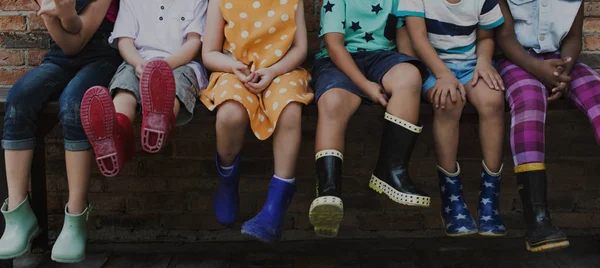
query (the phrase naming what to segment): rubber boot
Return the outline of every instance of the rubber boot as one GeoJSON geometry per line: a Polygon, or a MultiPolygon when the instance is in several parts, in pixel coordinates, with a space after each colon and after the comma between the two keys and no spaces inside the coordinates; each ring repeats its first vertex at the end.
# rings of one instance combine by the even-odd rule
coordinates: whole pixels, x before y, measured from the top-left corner
{"type": "Polygon", "coordinates": [[[81,106],[80,115],[84,130],[94,150],[96,157],[96,161],[100,171],[105,177],[113,177],[119,174],[126,163],[132,159],[135,150],[133,130],[129,119],[124,115],[116,112],[108,89],[101,87],[91,87],[84,95],[81,106]]]}
{"type": "Polygon", "coordinates": [[[480,185],[480,190],[478,206],[478,217],[479,221],[478,230],[480,235],[487,236],[506,236],[506,229],[501,217],[499,206],[499,200],[501,185],[501,179],[502,165],[497,173],[494,173],[489,170],[484,161],[482,161],[482,169],[480,185]]]}
{"type": "Polygon", "coordinates": [[[262,209],[257,216],[243,224],[242,227],[241,233],[248,237],[265,243],[274,244],[278,243],[280,241],[282,232],[281,227],[283,220],[296,190],[295,185],[283,181],[272,177],[269,188],[267,199],[262,209]]]}
{"type": "Polygon", "coordinates": [[[314,228],[316,235],[324,237],[333,237],[337,236],[339,226],[343,218],[343,203],[341,197],[343,153],[335,150],[325,150],[317,153],[316,158],[317,184],[317,197],[311,204],[309,212],[309,219],[314,228]]]}
{"type": "Polygon", "coordinates": [[[474,234],[478,232],[477,226],[464,200],[462,185],[460,174],[460,166],[457,162],[457,172],[453,174],[450,173],[438,166],[438,173],[441,201],[442,201],[441,216],[445,231],[448,236],[462,236],[474,234]]]}
{"type": "Polygon", "coordinates": [[[23,255],[29,252],[32,240],[40,233],[40,230],[37,219],[31,208],[29,198],[27,195],[26,198],[14,209],[8,212],[8,199],[6,199],[2,206],[1,211],[4,217],[5,223],[4,233],[0,239],[0,259],[12,259],[23,255]]]}
{"type": "Polygon", "coordinates": [[[400,204],[411,206],[429,207],[430,203],[430,199],[429,195],[420,190],[415,186],[410,177],[408,171],[408,165],[419,134],[422,130],[422,127],[418,127],[390,114],[386,113],[379,156],[376,168],[369,183],[370,188],[378,192],[386,195],[393,201],[400,204]]]}
{"type": "Polygon", "coordinates": [[[218,154],[217,153],[216,160],[217,170],[219,171],[220,179],[215,196],[214,203],[214,212],[218,222],[226,226],[230,226],[236,221],[239,210],[239,187],[240,173],[239,169],[240,161],[240,156],[237,157],[231,169],[227,174],[222,170],[218,154]]]}
{"type": "Polygon", "coordinates": [[[526,226],[526,249],[533,252],[540,252],[556,250],[568,247],[569,243],[567,236],[554,225],[552,223],[551,217],[547,207],[547,183],[545,167],[544,163],[532,163],[515,167],[516,176],[520,195],[523,206],[523,214],[526,226]]]}
{"type": "Polygon", "coordinates": [[[55,243],[52,249],[51,258],[54,261],[62,263],[75,263],[83,261],[85,259],[87,236],[87,222],[91,207],[89,206],[81,213],[77,215],[69,214],[67,209],[68,205],[65,205],[65,217],[63,227],[60,234],[55,243]]]}
{"type": "Polygon", "coordinates": [[[165,60],[152,60],[145,64],[140,83],[140,96],[142,104],[142,114],[141,141],[143,150],[150,153],[155,153],[160,151],[165,144],[168,137],[175,123],[175,117],[173,113],[174,102],[176,97],[176,86],[173,71],[165,60]]]}

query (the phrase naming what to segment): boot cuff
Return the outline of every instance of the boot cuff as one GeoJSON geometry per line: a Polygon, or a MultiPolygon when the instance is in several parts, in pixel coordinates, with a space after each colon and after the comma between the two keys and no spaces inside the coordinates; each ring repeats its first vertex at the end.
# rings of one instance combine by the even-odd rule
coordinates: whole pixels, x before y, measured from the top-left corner
{"type": "Polygon", "coordinates": [[[340,152],[336,150],[323,150],[318,152],[317,152],[315,156],[315,160],[317,160],[320,158],[327,156],[332,156],[340,158],[343,162],[343,154],[340,152]]]}
{"type": "Polygon", "coordinates": [[[516,166],[515,167],[515,173],[521,173],[525,172],[534,171],[546,170],[546,167],[544,163],[527,163],[529,164],[524,164],[516,166]]]}
{"type": "Polygon", "coordinates": [[[386,112],[384,118],[389,121],[400,126],[405,128],[415,133],[421,133],[423,127],[421,126],[417,126],[406,121],[386,112]]]}
{"type": "Polygon", "coordinates": [[[87,207],[84,210],[84,211],[78,214],[72,214],[68,212],[68,204],[69,203],[65,204],[65,215],[69,217],[79,217],[85,215],[87,221],[87,219],[92,208],[92,206],[88,203],[87,207]]]}
{"type": "Polygon", "coordinates": [[[25,198],[18,206],[13,209],[9,211],[8,210],[8,198],[6,199],[2,205],[1,210],[2,213],[5,214],[9,214],[20,209],[22,207],[29,203],[29,194],[27,194],[25,198]]]}
{"type": "Polygon", "coordinates": [[[498,171],[499,172],[494,172],[490,171],[490,170],[487,166],[484,160],[482,160],[482,166],[487,174],[494,177],[499,177],[501,175],[503,168],[503,164],[501,164],[501,166],[498,171]]]}
{"type": "Polygon", "coordinates": [[[438,170],[444,174],[449,177],[456,177],[460,175],[461,171],[461,169],[459,164],[458,162],[456,163],[457,167],[457,171],[454,173],[450,173],[441,167],[439,166],[437,166],[438,170]]]}

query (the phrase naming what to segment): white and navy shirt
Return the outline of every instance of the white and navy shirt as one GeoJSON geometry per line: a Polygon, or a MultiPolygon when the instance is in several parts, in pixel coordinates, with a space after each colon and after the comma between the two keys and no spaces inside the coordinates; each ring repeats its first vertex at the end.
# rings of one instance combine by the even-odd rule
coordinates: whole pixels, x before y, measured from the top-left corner
{"type": "Polygon", "coordinates": [[[513,19],[516,36],[521,45],[526,48],[532,49],[537,53],[544,53],[555,52],[559,50],[562,42],[569,32],[580,8],[582,4],[582,0],[507,0],[513,19]]]}
{"type": "Polygon", "coordinates": [[[398,10],[397,16],[402,17],[414,16],[421,17],[425,19],[428,34],[428,38],[442,60],[446,61],[467,60],[476,59],[477,28],[488,30],[492,29],[501,25],[504,21],[500,8],[498,4],[498,0],[463,0],[454,4],[447,2],[447,0],[400,0],[398,10]]]}

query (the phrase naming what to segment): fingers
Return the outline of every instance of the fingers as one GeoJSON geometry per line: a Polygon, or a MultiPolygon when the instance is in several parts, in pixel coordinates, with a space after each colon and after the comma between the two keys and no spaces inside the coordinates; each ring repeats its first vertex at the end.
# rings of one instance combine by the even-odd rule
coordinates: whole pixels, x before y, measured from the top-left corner
{"type": "Polygon", "coordinates": [[[449,92],[446,90],[442,90],[442,93],[440,95],[440,102],[439,100],[442,109],[445,109],[448,96],[449,92]]]}
{"type": "Polygon", "coordinates": [[[479,78],[479,73],[476,69],[473,75],[473,78],[471,84],[471,86],[475,87],[478,82],[479,78]]]}
{"type": "Polygon", "coordinates": [[[496,80],[499,86],[502,91],[505,91],[505,86],[502,78],[499,74],[495,73],[494,76],[495,76],[495,80],[496,80]]]}
{"type": "Polygon", "coordinates": [[[381,104],[383,107],[387,107],[388,103],[387,99],[386,99],[385,95],[381,94],[379,94],[378,100],[377,100],[379,104],[381,104]]]}
{"type": "Polygon", "coordinates": [[[553,74],[556,76],[557,76],[561,75],[564,71],[565,67],[564,69],[564,66],[558,66],[554,72],[553,74]]]}
{"type": "Polygon", "coordinates": [[[439,108],[439,98],[440,90],[436,87],[435,87],[431,90],[434,90],[432,94],[432,100],[435,108],[439,108]]]}
{"type": "Polygon", "coordinates": [[[555,93],[551,96],[546,99],[549,101],[551,101],[559,99],[562,95],[564,93],[560,92],[557,92],[555,93]]]}
{"type": "Polygon", "coordinates": [[[482,76],[485,82],[491,90],[492,89],[496,89],[496,88],[489,74],[490,73],[487,73],[483,75],[482,76]]]}
{"type": "Polygon", "coordinates": [[[455,96],[460,93],[456,91],[458,90],[450,90],[449,92],[450,98],[453,103],[456,103],[458,99],[458,96],[455,96]]]}
{"type": "Polygon", "coordinates": [[[563,74],[559,75],[558,78],[559,82],[561,82],[570,83],[572,79],[570,76],[563,74]]]}
{"type": "Polygon", "coordinates": [[[566,64],[565,60],[561,59],[549,59],[551,60],[546,60],[546,62],[550,64],[552,66],[556,68],[559,66],[562,66],[566,64]]]}
{"type": "Polygon", "coordinates": [[[460,82],[458,86],[459,88],[459,90],[461,94],[463,102],[467,101],[466,100],[466,91],[464,87],[460,82]]]}

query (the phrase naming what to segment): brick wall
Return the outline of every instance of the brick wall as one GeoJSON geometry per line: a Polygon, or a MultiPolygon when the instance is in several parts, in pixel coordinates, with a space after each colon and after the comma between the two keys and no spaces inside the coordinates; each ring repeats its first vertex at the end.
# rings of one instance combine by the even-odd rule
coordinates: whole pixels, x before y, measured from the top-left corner
{"type": "MultiPolygon", "coordinates": [[[[246,140],[241,187],[242,202],[239,221],[232,229],[219,226],[212,214],[212,197],[218,177],[214,165],[215,145],[214,117],[201,111],[192,123],[179,129],[164,150],[158,155],[146,154],[138,147],[136,156],[119,178],[103,178],[95,168],[90,185],[90,199],[96,208],[90,221],[91,240],[103,242],[133,242],[221,240],[240,240],[239,229],[242,222],[252,217],[261,208],[272,171],[271,141],[260,142],[249,135],[246,140]]],[[[381,112],[377,107],[362,108],[349,125],[344,175],[344,202],[347,207],[340,238],[417,237],[443,236],[440,226],[439,211],[440,201],[438,195],[430,119],[425,118],[425,130],[414,153],[411,171],[416,180],[433,197],[431,209],[417,209],[397,205],[368,189],[368,178],[376,160],[381,128],[381,112]]],[[[549,202],[557,223],[573,235],[600,234],[600,176],[594,173],[600,164],[600,150],[597,146],[586,118],[578,111],[553,111],[549,113],[547,130],[550,191],[549,202]]],[[[0,63],[0,85],[10,85],[28,70],[39,64],[48,37],[34,11],[36,7],[31,0],[1,0],[0,5],[0,59],[8,58],[0,63]]],[[[303,118],[303,143],[298,169],[298,190],[285,222],[285,239],[314,239],[307,216],[308,208],[314,196],[314,139],[316,116],[308,115],[303,118]]],[[[48,180],[50,223],[53,230],[59,229],[62,222],[62,208],[67,199],[67,186],[60,129],[56,128],[47,140],[48,180]]],[[[476,122],[472,116],[461,125],[460,161],[464,170],[466,198],[471,208],[476,208],[481,157],[476,122]]],[[[511,235],[522,235],[521,209],[515,185],[510,149],[506,140],[504,182],[502,192],[502,210],[511,235]]],[[[596,68],[600,69],[600,19],[600,0],[586,1],[585,50],[582,60],[596,68]]],[[[313,51],[318,45],[317,38],[319,2],[306,1],[306,14],[313,51]]]]}

